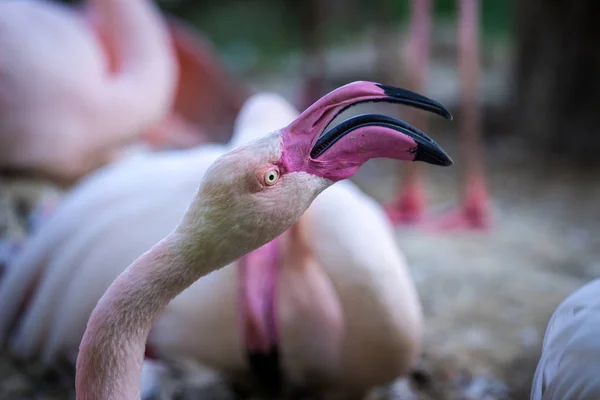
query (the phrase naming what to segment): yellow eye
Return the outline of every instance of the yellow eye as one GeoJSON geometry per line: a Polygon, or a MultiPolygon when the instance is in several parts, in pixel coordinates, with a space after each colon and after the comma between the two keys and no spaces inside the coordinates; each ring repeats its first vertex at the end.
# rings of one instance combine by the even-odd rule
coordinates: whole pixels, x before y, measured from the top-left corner
{"type": "Polygon", "coordinates": [[[273,185],[278,181],[279,177],[279,171],[275,169],[267,171],[264,178],[266,185],[272,186],[273,185]]]}

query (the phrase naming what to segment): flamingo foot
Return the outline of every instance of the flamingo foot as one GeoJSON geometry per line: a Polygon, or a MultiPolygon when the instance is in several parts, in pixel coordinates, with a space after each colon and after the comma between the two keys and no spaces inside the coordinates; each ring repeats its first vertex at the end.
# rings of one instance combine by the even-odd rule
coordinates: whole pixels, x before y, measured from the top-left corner
{"type": "Polygon", "coordinates": [[[427,203],[425,192],[420,184],[413,184],[405,185],[404,190],[398,195],[396,199],[389,203],[385,208],[385,210],[392,224],[396,226],[401,225],[415,225],[422,222],[425,214],[426,203],[427,203]]]}
{"type": "Polygon", "coordinates": [[[488,231],[491,227],[492,223],[491,212],[489,205],[489,197],[484,185],[479,183],[468,185],[465,198],[462,207],[447,214],[430,219],[426,224],[428,229],[435,231],[462,230],[467,230],[488,231]]]}

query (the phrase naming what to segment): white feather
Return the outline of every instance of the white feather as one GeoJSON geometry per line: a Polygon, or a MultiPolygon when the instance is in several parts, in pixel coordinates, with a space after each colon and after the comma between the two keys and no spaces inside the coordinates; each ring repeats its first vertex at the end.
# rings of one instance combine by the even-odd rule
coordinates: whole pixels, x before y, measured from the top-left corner
{"type": "Polygon", "coordinates": [[[548,326],[543,343],[542,354],[534,377],[531,396],[531,400],[592,400],[600,398],[600,278],[587,284],[565,299],[554,312],[548,326]]]}

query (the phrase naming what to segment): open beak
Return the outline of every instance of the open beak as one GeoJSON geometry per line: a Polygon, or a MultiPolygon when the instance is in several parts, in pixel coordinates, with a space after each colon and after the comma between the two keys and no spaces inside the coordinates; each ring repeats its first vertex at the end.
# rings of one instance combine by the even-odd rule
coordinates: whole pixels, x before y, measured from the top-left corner
{"type": "Polygon", "coordinates": [[[414,155],[413,161],[422,161],[431,164],[441,166],[449,166],[454,163],[451,159],[439,145],[424,133],[406,122],[387,116],[376,114],[364,114],[349,119],[331,129],[318,138],[310,154],[311,158],[316,159],[324,153],[334,144],[346,135],[356,130],[370,126],[378,126],[388,128],[401,133],[415,140],[416,146],[413,151],[414,155]]]}
{"type": "Polygon", "coordinates": [[[362,164],[373,158],[389,158],[407,161],[421,161],[440,166],[452,165],[452,160],[438,144],[423,132],[403,121],[385,115],[371,114],[355,116],[324,132],[331,121],[342,112],[355,105],[368,102],[386,102],[403,104],[437,114],[451,120],[453,115],[441,104],[424,96],[407,90],[365,81],[360,81],[343,86],[324,96],[312,105],[287,127],[282,129],[283,154],[282,159],[284,165],[291,171],[303,171],[335,181],[351,177],[362,164]]]}

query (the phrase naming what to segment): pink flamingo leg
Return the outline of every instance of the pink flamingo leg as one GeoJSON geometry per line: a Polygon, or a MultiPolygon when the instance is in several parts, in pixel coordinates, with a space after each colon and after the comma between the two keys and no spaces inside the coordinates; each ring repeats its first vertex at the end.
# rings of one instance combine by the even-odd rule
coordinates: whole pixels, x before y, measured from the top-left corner
{"type": "Polygon", "coordinates": [[[323,43],[323,5],[317,0],[309,0],[304,3],[302,11],[304,44],[303,66],[304,77],[300,95],[300,104],[302,109],[307,108],[323,95],[325,84],[325,75],[326,67],[323,43]]]}
{"type": "MultiPolygon", "coordinates": [[[[412,5],[408,55],[406,56],[410,90],[422,91],[429,66],[429,56],[431,21],[431,0],[413,0],[412,5]]],[[[414,224],[422,222],[427,202],[425,190],[423,186],[422,167],[415,163],[407,165],[401,188],[395,199],[386,207],[386,211],[393,224],[414,224]]],[[[414,110],[408,110],[407,121],[420,129],[425,129],[426,117],[422,112],[414,110]]]]}
{"type": "Polygon", "coordinates": [[[479,64],[479,0],[460,0],[459,25],[459,70],[461,90],[461,117],[459,121],[461,130],[463,151],[465,159],[464,194],[462,207],[431,222],[431,226],[435,229],[443,230],[452,229],[474,229],[485,230],[489,228],[491,223],[491,215],[488,194],[485,182],[481,140],[480,111],[478,96],[480,71],[479,64]]]}
{"type": "Polygon", "coordinates": [[[276,239],[246,255],[239,260],[241,283],[240,287],[241,295],[240,302],[242,327],[244,334],[244,342],[247,360],[254,378],[258,381],[262,388],[275,395],[281,390],[282,380],[279,352],[280,340],[277,310],[277,289],[279,282],[279,275],[282,263],[279,238],[276,239]]]}

